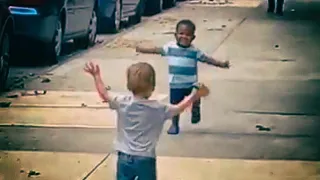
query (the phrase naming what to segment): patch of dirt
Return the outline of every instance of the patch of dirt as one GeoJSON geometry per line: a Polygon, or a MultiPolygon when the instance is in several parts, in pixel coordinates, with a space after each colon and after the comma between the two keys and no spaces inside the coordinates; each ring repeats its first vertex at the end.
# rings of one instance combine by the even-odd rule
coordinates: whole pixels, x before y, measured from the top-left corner
{"type": "Polygon", "coordinates": [[[159,17],[156,19],[153,20],[157,22],[160,24],[170,24],[174,23],[174,24],[179,20],[173,17],[167,16],[163,16],[165,17],[159,17]]]}
{"type": "Polygon", "coordinates": [[[188,4],[201,4],[216,5],[223,5],[228,4],[232,4],[234,3],[229,0],[192,0],[188,2],[190,3],[188,4]]]}
{"type": "Polygon", "coordinates": [[[135,47],[139,44],[144,44],[148,43],[148,44],[152,42],[151,40],[132,40],[123,38],[119,37],[121,38],[118,38],[113,42],[105,46],[108,48],[137,48],[135,47]]]}

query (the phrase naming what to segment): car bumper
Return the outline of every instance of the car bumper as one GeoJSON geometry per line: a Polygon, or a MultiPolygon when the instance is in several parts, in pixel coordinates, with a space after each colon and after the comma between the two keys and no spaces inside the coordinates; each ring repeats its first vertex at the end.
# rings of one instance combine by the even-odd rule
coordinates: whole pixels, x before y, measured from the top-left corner
{"type": "Polygon", "coordinates": [[[19,37],[24,37],[49,43],[50,42],[51,42],[54,36],[55,32],[55,27],[58,16],[54,15],[48,15],[44,16],[38,13],[36,9],[32,8],[30,8],[12,7],[11,5],[10,10],[14,17],[15,21],[15,34],[19,37]]]}

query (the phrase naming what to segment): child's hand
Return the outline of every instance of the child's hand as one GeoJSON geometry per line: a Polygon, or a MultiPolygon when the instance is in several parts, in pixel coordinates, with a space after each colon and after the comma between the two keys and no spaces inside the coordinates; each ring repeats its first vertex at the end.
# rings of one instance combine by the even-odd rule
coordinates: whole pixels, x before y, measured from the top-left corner
{"type": "Polygon", "coordinates": [[[99,65],[95,64],[91,62],[87,63],[86,64],[84,70],[86,72],[90,74],[95,77],[98,76],[100,76],[100,69],[99,65]]]}
{"type": "Polygon", "coordinates": [[[197,96],[202,97],[204,97],[208,95],[210,91],[209,91],[208,87],[201,83],[197,83],[195,86],[197,90],[196,92],[197,96]]]}
{"type": "Polygon", "coordinates": [[[227,68],[227,70],[230,66],[230,62],[228,61],[224,61],[226,62],[222,62],[221,65],[222,68],[227,68]]]}

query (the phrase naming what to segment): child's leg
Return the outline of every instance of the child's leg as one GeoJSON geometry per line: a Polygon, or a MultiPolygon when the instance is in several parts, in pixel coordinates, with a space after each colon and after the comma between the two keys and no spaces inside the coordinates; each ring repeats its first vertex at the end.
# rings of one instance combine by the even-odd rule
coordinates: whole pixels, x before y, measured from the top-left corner
{"type": "Polygon", "coordinates": [[[118,152],[117,170],[117,180],[135,180],[135,179],[137,175],[135,172],[134,160],[132,156],[121,152],[118,152]]]}
{"type": "MultiPolygon", "coordinates": [[[[183,100],[185,96],[185,89],[170,89],[170,103],[173,104],[177,104],[183,100]]],[[[167,132],[169,134],[179,134],[180,129],[179,126],[179,115],[173,117],[171,126],[170,127],[167,132]]]]}
{"type": "Polygon", "coordinates": [[[134,160],[136,160],[135,165],[136,163],[136,173],[137,171],[138,180],[155,180],[157,179],[156,166],[156,160],[155,158],[145,157],[138,157],[134,160]]]}
{"type": "MultiPolygon", "coordinates": [[[[191,122],[194,124],[196,124],[200,122],[201,118],[200,103],[201,103],[200,99],[196,101],[192,104],[192,109],[191,113],[192,111],[191,122]]],[[[187,96],[191,93],[193,88],[190,88],[187,92],[186,96],[187,96]]]]}
{"type": "Polygon", "coordinates": [[[200,98],[199,100],[194,102],[192,106],[192,113],[191,122],[194,124],[196,124],[200,122],[201,118],[201,111],[200,107],[201,103],[200,98]]]}

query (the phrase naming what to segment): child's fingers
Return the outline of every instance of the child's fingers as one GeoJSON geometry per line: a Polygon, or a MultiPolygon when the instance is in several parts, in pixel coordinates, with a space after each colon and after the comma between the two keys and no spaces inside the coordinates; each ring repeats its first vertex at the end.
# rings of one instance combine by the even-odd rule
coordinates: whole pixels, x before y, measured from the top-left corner
{"type": "Polygon", "coordinates": [[[94,65],[91,61],[90,63],[90,68],[93,69],[94,69],[94,65]]]}
{"type": "Polygon", "coordinates": [[[99,65],[96,65],[96,69],[95,70],[96,72],[100,72],[100,68],[99,65]]]}

